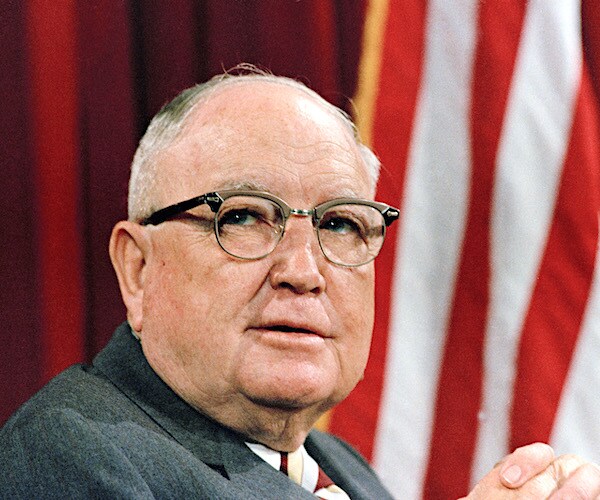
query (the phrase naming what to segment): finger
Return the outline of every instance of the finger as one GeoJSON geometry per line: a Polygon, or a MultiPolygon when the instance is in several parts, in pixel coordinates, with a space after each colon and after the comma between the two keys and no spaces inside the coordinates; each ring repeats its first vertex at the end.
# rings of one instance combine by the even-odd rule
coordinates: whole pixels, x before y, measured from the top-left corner
{"type": "Polygon", "coordinates": [[[552,500],[595,500],[600,498],[600,467],[592,463],[582,464],[573,471],[572,469],[579,463],[579,460],[572,460],[568,455],[564,460],[570,460],[570,464],[566,465],[559,465],[564,457],[559,457],[556,462],[559,463],[558,467],[563,470],[559,471],[559,484],[558,490],[549,498],[552,500]],[[566,474],[566,478],[560,477],[566,474]]]}
{"type": "Polygon", "coordinates": [[[547,469],[554,459],[554,451],[549,445],[542,443],[534,443],[532,444],[518,448],[501,462],[500,473],[500,480],[503,485],[510,488],[517,488],[521,486],[530,479],[547,469]]]}

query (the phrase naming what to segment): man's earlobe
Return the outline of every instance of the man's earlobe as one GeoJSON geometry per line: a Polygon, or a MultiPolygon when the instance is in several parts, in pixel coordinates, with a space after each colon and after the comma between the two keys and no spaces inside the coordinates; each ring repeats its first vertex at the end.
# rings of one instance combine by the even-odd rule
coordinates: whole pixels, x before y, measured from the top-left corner
{"type": "Polygon", "coordinates": [[[143,298],[145,281],[144,276],[147,255],[150,245],[149,240],[144,227],[129,221],[121,221],[114,226],[110,239],[109,250],[110,257],[117,276],[122,297],[126,307],[128,320],[132,328],[138,332],[142,330],[143,318],[143,298]]]}

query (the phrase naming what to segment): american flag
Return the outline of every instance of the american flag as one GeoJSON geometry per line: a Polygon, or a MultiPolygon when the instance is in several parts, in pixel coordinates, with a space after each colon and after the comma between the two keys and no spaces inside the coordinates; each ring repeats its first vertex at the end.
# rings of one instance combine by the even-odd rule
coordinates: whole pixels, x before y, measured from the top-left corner
{"type": "Polygon", "coordinates": [[[367,12],[357,106],[360,129],[384,164],[377,197],[401,207],[401,218],[377,264],[377,314],[371,359],[364,380],[332,416],[329,428],[352,442],[370,459],[391,491],[400,499],[444,499],[461,497],[502,457],[515,447],[537,440],[549,442],[558,453],[574,452],[600,462],[600,269],[597,265],[600,167],[597,63],[600,59],[600,8],[595,1],[565,0],[371,0],[367,12]]]}

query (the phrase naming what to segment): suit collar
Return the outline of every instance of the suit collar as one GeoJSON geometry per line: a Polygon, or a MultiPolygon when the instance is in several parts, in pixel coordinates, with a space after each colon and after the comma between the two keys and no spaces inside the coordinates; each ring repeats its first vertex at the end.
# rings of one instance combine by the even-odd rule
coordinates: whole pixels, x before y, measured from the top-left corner
{"type": "Polygon", "coordinates": [[[121,391],[169,435],[205,462],[214,465],[223,465],[224,461],[221,455],[223,441],[238,441],[237,436],[197,411],[180,398],[152,369],[144,356],[139,341],[135,339],[128,324],[124,323],[117,328],[113,337],[107,346],[94,360],[93,365],[98,369],[121,391]]]}
{"type": "Polygon", "coordinates": [[[392,498],[361,456],[344,442],[328,434],[313,430],[305,442],[305,446],[308,452],[317,462],[327,475],[353,499],[368,499],[372,498],[385,499],[392,498]],[[348,458],[349,454],[356,458],[353,464],[348,458]],[[347,457],[341,461],[340,457],[347,457]]]}
{"type": "Polygon", "coordinates": [[[315,498],[305,490],[295,484],[256,455],[245,445],[243,437],[210,419],[196,410],[179,397],[151,368],[142,351],[139,341],[135,339],[128,324],[124,323],[118,327],[112,339],[103,351],[94,359],[93,367],[100,371],[122,392],[167,434],[202,461],[230,479],[233,486],[251,488],[262,498],[315,498]],[[273,497],[275,491],[277,496],[273,497]]]}

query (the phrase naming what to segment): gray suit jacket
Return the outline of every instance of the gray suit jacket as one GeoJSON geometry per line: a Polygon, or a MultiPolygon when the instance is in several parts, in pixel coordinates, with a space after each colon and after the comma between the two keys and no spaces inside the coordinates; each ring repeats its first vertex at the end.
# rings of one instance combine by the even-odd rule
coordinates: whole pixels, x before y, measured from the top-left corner
{"type": "MultiPolygon", "coordinates": [[[[109,344],[95,359],[91,367],[78,365],[70,368],[54,379],[17,412],[0,431],[0,498],[128,498],[297,499],[314,497],[255,455],[244,443],[242,437],[199,413],[183,401],[152,371],[126,323],[118,328],[109,344]]],[[[354,499],[378,499],[391,498],[368,465],[351,447],[329,434],[312,431],[304,446],[330,477],[354,499]]]]}

